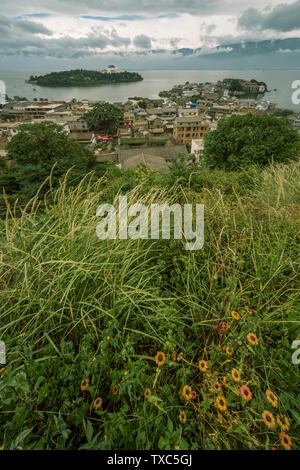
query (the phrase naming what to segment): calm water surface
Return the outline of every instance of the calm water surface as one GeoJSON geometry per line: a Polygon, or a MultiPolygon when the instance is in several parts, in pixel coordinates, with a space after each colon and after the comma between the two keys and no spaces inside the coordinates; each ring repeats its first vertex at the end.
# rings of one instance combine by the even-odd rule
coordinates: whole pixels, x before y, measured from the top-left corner
{"type": "Polygon", "coordinates": [[[264,95],[263,100],[268,100],[278,104],[279,107],[293,109],[300,112],[300,105],[293,105],[291,100],[292,92],[291,84],[295,80],[300,80],[300,70],[179,70],[155,70],[139,71],[144,78],[143,82],[124,84],[108,85],[88,87],[57,88],[43,87],[24,83],[32,75],[42,75],[49,72],[35,70],[23,71],[0,71],[0,79],[6,83],[7,93],[10,97],[17,96],[24,96],[31,101],[34,98],[47,98],[50,100],[71,100],[72,98],[81,99],[115,101],[126,101],[128,97],[135,96],[141,96],[151,98],[157,98],[159,91],[171,89],[176,84],[185,83],[186,81],[193,82],[212,82],[226,78],[235,78],[254,79],[266,82],[271,92],[264,95]]]}

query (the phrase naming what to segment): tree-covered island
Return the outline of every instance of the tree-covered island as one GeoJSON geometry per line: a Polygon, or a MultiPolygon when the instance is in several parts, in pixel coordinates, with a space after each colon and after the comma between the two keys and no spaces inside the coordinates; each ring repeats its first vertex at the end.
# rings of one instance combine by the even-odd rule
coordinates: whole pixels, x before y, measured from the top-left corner
{"type": "Polygon", "coordinates": [[[41,76],[35,76],[31,75],[29,79],[25,82],[31,84],[40,86],[57,87],[86,86],[91,86],[109,84],[126,83],[142,81],[143,77],[139,73],[124,71],[115,73],[111,73],[99,71],[91,71],[80,69],[76,70],[64,71],[58,72],[54,72],[41,76]]]}

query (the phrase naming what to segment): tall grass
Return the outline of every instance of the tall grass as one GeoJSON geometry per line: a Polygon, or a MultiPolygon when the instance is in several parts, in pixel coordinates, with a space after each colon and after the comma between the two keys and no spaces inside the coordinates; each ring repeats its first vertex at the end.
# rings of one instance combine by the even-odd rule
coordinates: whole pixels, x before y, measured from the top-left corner
{"type": "MultiPolygon", "coordinates": [[[[165,331],[170,321],[188,325],[218,322],[236,306],[251,303],[262,315],[262,321],[281,321],[290,317],[297,307],[298,292],[296,286],[298,272],[300,201],[300,174],[299,163],[265,170],[250,195],[241,196],[236,193],[224,196],[221,188],[203,189],[201,193],[196,194],[178,184],[169,190],[153,189],[145,194],[142,184],[127,194],[129,204],[139,202],[148,206],[152,203],[199,202],[205,203],[205,248],[198,252],[186,252],[182,241],[170,241],[98,240],[95,230],[97,224],[96,209],[103,200],[104,180],[92,184],[88,177],[75,189],[67,191],[65,181],[54,195],[54,202],[43,214],[39,214],[37,198],[33,199],[21,217],[15,218],[9,211],[5,224],[5,235],[1,241],[1,256],[0,273],[1,319],[0,334],[11,337],[24,332],[35,341],[41,340],[44,332],[59,338],[79,338],[84,330],[97,339],[100,331],[102,318],[108,316],[118,317],[125,328],[134,321],[142,333],[145,320],[154,336],[159,337],[161,329],[165,331]],[[168,301],[178,301],[179,308],[175,318],[164,317],[157,312],[168,301]],[[169,291],[168,297],[161,297],[161,289],[169,291]]],[[[113,203],[117,206],[118,193],[113,203]]]]}
{"type": "MultiPolygon", "coordinates": [[[[117,321],[125,342],[128,335],[136,335],[139,353],[151,350],[151,343],[162,349],[171,333],[179,349],[185,351],[188,343],[190,361],[196,361],[212,340],[212,326],[228,321],[231,311],[248,306],[256,313],[255,322],[259,332],[266,331],[273,349],[266,349],[261,357],[261,370],[265,373],[263,381],[267,384],[270,373],[275,367],[272,361],[276,355],[276,342],[286,336],[288,343],[297,338],[299,328],[299,274],[300,166],[298,162],[286,166],[275,166],[262,172],[256,170],[251,173],[252,189],[244,193],[231,183],[230,177],[220,173],[211,173],[209,188],[195,193],[191,179],[188,186],[182,187],[180,180],[170,188],[155,187],[145,190],[145,183],[140,183],[127,194],[129,204],[139,202],[148,206],[152,203],[205,203],[205,243],[202,251],[190,252],[184,250],[184,241],[152,240],[99,240],[96,235],[96,208],[103,202],[117,203],[120,191],[116,191],[109,202],[107,189],[110,183],[104,178],[94,183],[88,175],[75,189],[67,189],[66,181],[44,201],[45,210],[40,211],[37,196],[28,204],[21,217],[15,217],[13,208],[8,208],[6,220],[2,222],[0,270],[0,337],[6,340],[9,351],[22,333],[25,341],[38,349],[51,342],[58,350],[62,341],[69,340],[78,348],[83,337],[88,336],[95,346],[103,339],[103,331],[108,321],[117,321]],[[218,184],[221,177],[232,190],[224,192],[218,184]]],[[[238,327],[232,326],[232,336],[238,327]]]]}

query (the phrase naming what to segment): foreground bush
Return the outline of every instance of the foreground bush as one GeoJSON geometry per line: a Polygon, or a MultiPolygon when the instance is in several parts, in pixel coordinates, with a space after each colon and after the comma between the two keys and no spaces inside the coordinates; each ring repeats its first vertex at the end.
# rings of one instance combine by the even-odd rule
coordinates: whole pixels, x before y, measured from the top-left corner
{"type": "Polygon", "coordinates": [[[143,176],[143,182],[127,193],[130,204],[137,201],[147,204],[165,202],[203,202],[206,210],[205,243],[203,251],[185,252],[182,241],[99,241],[94,233],[98,220],[95,215],[97,205],[117,197],[120,186],[116,181],[83,182],[74,190],[66,190],[63,184],[43,213],[38,212],[34,200],[20,219],[10,213],[3,225],[0,272],[1,319],[0,336],[7,344],[8,364],[0,374],[0,434],[4,448],[91,449],[242,449],[300,448],[299,367],[291,363],[292,343],[299,333],[299,241],[300,164],[272,168],[260,174],[254,171],[247,192],[227,189],[224,194],[219,182],[227,178],[220,174],[214,186],[212,175],[208,176],[210,189],[205,189],[205,181],[191,178],[186,187],[176,184],[169,189],[153,186],[154,175],[143,176]]]}
{"type": "Polygon", "coordinates": [[[260,115],[254,115],[250,114],[244,115],[234,115],[227,119],[222,119],[218,124],[216,131],[210,132],[205,136],[205,145],[204,158],[208,167],[223,169],[227,171],[236,171],[247,168],[255,164],[262,167],[270,165],[273,162],[286,163],[290,160],[298,158],[300,147],[300,140],[298,132],[290,128],[289,120],[266,114],[260,115]]]}

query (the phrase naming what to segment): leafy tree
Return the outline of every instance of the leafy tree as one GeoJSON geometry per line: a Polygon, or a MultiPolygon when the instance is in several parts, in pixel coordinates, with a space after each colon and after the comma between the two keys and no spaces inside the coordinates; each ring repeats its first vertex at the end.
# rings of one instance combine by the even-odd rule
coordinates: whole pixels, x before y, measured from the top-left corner
{"type": "Polygon", "coordinates": [[[230,83],[230,88],[229,86],[230,91],[234,92],[235,91],[243,91],[243,87],[240,81],[241,80],[236,79],[232,79],[230,83]]]}
{"type": "Polygon", "coordinates": [[[289,109],[278,109],[278,110],[274,112],[274,116],[275,115],[279,117],[287,117],[294,114],[294,111],[289,109]]]}
{"type": "Polygon", "coordinates": [[[11,117],[12,116],[8,113],[4,112],[2,113],[0,113],[0,119],[3,123],[4,122],[10,121],[11,117]]]}
{"type": "Polygon", "coordinates": [[[255,115],[249,114],[244,116],[236,115],[232,116],[228,119],[223,119],[219,122],[216,130],[205,135],[204,161],[209,168],[217,168],[232,171],[244,169],[254,164],[261,166],[265,166],[273,162],[285,162],[298,156],[300,149],[299,143],[300,139],[297,132],[289,128],[289,124],[288,120],[265,114],[263,115],[255,115]]]}
{"type": "Polygon", "coordinates": [[[147,101],[144,99],[138,102],[139,107],[145,110],[147,109],[147,101]]]}
{"type": "Polygon", "coordinates": [[[88,125],[90,130],[106,132],[104,133],[111,134],[116,132],[119,126],[119,122],[123,116],[123,112],[117,107],[109,103],[99,103],[92,107],[94,108],[83,116],[88,125]]]}
{"type": "MultiPolygon", "coordinates": [[[[27,200],[36,194],[36,191],[49,175],[54,165],[56,165],[53,171],[52,182],[53,187],[57,186],[62,176],[72,167],[75,167],[71,174],[73,179],[80,176],[92,169],[95,163],[94,155],[90,151],[71,140],[61,126],[51,122],[41,122],[43,123],[21,125],[18,132],[6,146],[7,154],[7,158],[13,160],[13,165],[12,169],[6,169],[0,176],[0,191],[4,187],[8,194],[16,193],[23,200],[27,200]]],[[[44,192],[49,189],[49,185],[45,187],[44,192]]]]}
{"type": "Polygon", "coordinates": [[[17,95],[15,95],[14,98],[15,101],[28,101],[26,97],[21,97],[17,95]]]}

